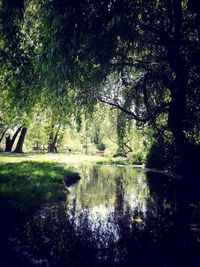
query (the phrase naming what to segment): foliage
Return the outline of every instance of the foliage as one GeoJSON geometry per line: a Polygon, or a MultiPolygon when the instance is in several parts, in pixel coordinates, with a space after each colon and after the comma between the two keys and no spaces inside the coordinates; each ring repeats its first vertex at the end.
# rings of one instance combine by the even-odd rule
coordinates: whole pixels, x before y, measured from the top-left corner
{"type": "Polygon", "coordinates": [[[37,93],[37,87],[38,77],[31,59],[34,57],[34,51],[33,46],[31,46],[25,33],[23,28],[24,22],[24,9],[25,11],[24,1],[22,0],[12,3],[12,1],[2,1],[1,12],[2,18],[2,22],[0,34],[2,41],[0,45],[1,57],[0,55],[1,65],[0,73],[1,77],[1,87],[2,89],[1,94],[6,97],[4,99],[10,109],[12,109],[15,114],[18,113],[22,114],[24,113],[29,114],[34,103],[36,99],[37,93]]]}
{"type": "MultiPolygon", "coordinates": [[[[4,18],[0,35],[2,39],[0,44],[2,67],[0,73],[3,100],[1,104],[2,114],[6,114],[6,106],[14,114],[14,118],[20,118],[20,124],[26,124],[36,104],[40,105],[43,109],[49,109],[52,114],[51,118],[53,125],[60,124],[67,125],[70,117],[75,117],[79,123],[83,115],[93,113],[97,102],[105,103],[119,110],[117,125],[119,152],[126,154],[124,141],[128,128],[127,117],[136,120],[138,127],[151,126],[156,134],[165,135],[170,131],[183,167],[188,159],[188,152],[194,147],[199,145],[200,116],[199,101],[200,97],[199,92],[199,27],[200,15],[199,8],[194,1],[176,0],[156,0],[144,1],[136,0],[86,1],[51,1],[33,0],[25,1],[20,0],[12,6],[12,1],[2,1],[2,8],[1,13],[4,18]]],[[[101,149],[103,144],[98,134],[95,141],[101,149]]],[[[7,121],[14,121],[5,117],[7,121]]]]}
{"type": "Polygon", "coordinates": [[[101,164],[117,165],[127,165],[131,164],[136,165],[141,165],[145,164],[145,155],[140,152],[134,154],[129,158],[120,157],[111,158],[109,157],[98,160],[97,159],[97,164],[103,165],[101,164]]]}
{"type": "MultiPolygon", "coordinates": [[[[89,87],[94,88],[91,84],[101,82],[106,71],[113,74],[113,69],[117,71],[115,75],[120,82],[124,87],[121,92],[125,101],[122,107],[129,112],[133,102],[140,105],[135,112],[136,118],[141,117],[141,123],[150,120],[165,111],[173,94],[172,83],[177,81],[173,76],[173,72],[178,75],[176,67],[181,59],[184,68],[186,58],[190,64],[191,72],[196,71],[196,62],[191,61],[198,51],[196,44],[197,36],[196,30],[198,18],[197,10],[191,10],[191,6],[184,1],[153,1],[135,1],[101,1],[88,1],[87,6],[83,1],[75,2],[69,1],[61,3],[54,1],[42,3],[38,1],[37,10],[41,17],[36,17],[36,21],[41,21],[38,29],[40,44],[39,55],[46,67],[44,74],[48,71],[52,78],[52,72],[56,74],[53,78],[58,77],[60,81],[64,80],[84,97],[80,101],[88,103],[88,97],[93,98],[93,94],[89,87]],[[182,55],[178,53],[178,48],[182,48],[182,55]],[[190,36],[183,35],[186,31],[190,32],[190,36]],[[196,48],[192,51],[188,48],[192,46],[196,48]],[[184,45],[187,39],[189,46],[184,45]],[[173,59],[173,55],[177,55],[177,59],[173,59]],[[98,73],[100,79],[96,78],[98,73]],[[98,27],[98,34],[95,33],[98,27]]],[[[48,75],[44,75],[47,81],[51,81],[51,88],[58,82],[53,80],[48,75]]]]}
{"type": "Polygon", "coordinates": [[[176,150],[174,142],[172,140],[161,138],[157,138],[159,139],[154,140],[147,157],[146,166],[149,168],[155,168],[161,170],[165,170],[178,173],[180,168],[180,159],[178,156],[177,150],[176,150]]]}

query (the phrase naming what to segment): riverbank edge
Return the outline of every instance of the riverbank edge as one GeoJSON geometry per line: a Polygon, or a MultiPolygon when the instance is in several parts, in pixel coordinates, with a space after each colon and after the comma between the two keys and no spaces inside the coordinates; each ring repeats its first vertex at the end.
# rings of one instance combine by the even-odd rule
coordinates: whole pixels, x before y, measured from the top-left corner
{"type": "Polygon", "coordinates": [[[171,172],[167,170],[161,170],[153,168],[149,168],[144,165],[146,164],[137,164],[133,163],[128,160],[124,159],[115,159],[111,158],[107,160],[103,160],[103,159],[96,162],[96,164],[102,166],[100,165],[116,166],[123,167],[128,166],[140,169],[145,172],[151,172],[163,174],[169,177],[176,179],[181,179],[182,177],[181,175],[174,173],[171,172]]]}

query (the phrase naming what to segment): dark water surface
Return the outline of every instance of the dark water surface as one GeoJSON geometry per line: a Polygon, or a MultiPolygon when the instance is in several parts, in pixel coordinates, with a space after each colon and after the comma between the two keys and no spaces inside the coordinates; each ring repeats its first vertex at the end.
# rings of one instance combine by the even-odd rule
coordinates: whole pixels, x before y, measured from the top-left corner
{"type": "Polygon", "coordinates": [[[81,180],[70,188],[66,203],[62,202],[52,205],[47,205],[34,216],[25,226],[23,231],[9,237],[10,246],[13,252],[13,261],[11,254],[8,266],[36,266],[75,267],[86,266],[91,267],[106,266],[160,266],[164,267],[181,266],[193,267],[200,266],[200,212],[199,187],[185,185],[181,179],[171,178],[155,172],[145,172],[141,169],[132,167],[108,166],[83,166],[79,168],[81,180]]]}

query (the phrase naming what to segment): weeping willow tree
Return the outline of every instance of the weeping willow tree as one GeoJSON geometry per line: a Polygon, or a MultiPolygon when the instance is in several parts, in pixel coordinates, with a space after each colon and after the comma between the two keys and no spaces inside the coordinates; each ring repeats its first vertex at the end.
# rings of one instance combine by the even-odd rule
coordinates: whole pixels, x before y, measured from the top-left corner
{"type": "MultiPolygon", "coordinates": [[[[23,17],[18,19],[23,26],[17,36],[21,36],[23,27],[26,38],[25,44],[32,44],[33,54],[28,52],[35,71],[39,76],[38,88],[45,91],[47,95],[54,95],[48,103],[56,101],[57,97],[65,95],[67,99],[73,99],[73,112],[78,118],[82,111],[91,113],[95,104],[99,101],[106,103],[125,113],[128,117],[137,121],[139,126],[143,127],[149,124],[161,135],[171,135],[175,142],[182,167],[194,165],[198,163],[200,137],[199,136],[200,123],[199,92],[199,38],[200,12],[199,7],[194,0],[150,0],[105,0],[99,1],[89,0],[85,1],[71,0],[38,0],[18,1],[13,11],[14,16],[23,17]]],[[[5,1],[2,6],[6,14],[10,12],[12,5],[10,1],[5,1]]],[[[23,91],[20,99],[24,98],[29,90],[23,91]]],[[[14,18],[14,26],[10,24],[12,30],[17,24],[14,18]]],[[[7,47],[14,41],[8,39],[7,47]]],[[[29,91],[35,95],[35,87],[29,91]]],[[[19,65],[21,69],[24,65],[21,61],[19,65]]],[[[15,86],[14,93],[19,87],[15,86]]],[[[20,52],[20,57],[24,54],[20,52]]]]}

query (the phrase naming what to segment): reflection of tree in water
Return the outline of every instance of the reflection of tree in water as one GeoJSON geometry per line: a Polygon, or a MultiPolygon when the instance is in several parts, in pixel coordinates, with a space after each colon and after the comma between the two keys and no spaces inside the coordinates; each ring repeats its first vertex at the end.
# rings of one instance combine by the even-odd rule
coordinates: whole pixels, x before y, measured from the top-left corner
{"type": "MultiPolygon", "coordinates": [[[[126,192],[124,186],[124,182],[121,176],[115,179],[116,186],[114,208],[109,214],[106,223],[102,221],[99,216],[97,225],[91,218],[90,210],[85,207],[82,211],[77,212],[76,200],[74,200],[70,210],[66,211],[62,204],[48,208],[36,216],[34,220],[26,225],[23,241],[21,247],[20,256],[23,261],[23,266],[67,266],[110,267],[141,266],[170,267],[184,266],[199,267],[200,262],[199,257],[198,233],[191,232],[191,220],[195,218],[189,215],[191,204],[191,198],[183,199],[182,191],[185,188],[180,188],[180,183],[175,180],[170,180],[165,177],[149,174],[148,177],[148,183],[150,187],[150,196],[147,200],[147,211],[145,212],[138,207],[133,209],[130,204],[126,199],[126,192]]],[[[198,199],[196,199],[195,205],[199,204],[198,199]]]]}
{"type": "MultiPolygon", "coordinates": [[[[153,230],[156,242],[153,242],[151,248],[151,260],[160,264],[164,262],[167,266],[200,266],[200,248],[198,239],[191,230],[191,227],[194,217],[199,216],[199,211],[192,210],[191,207],[200,207],[199,199],[199,195],[195,202],[194,197],[195,193],[189,184],[185,185],[184,180],[170,179],[166,179],[166,176],[160,175],[159,179],[154,179],[153,174],[149,173],[147,177],[150,188],[151,198],[148,202],[148,232],[153,230]]],[[[199,219],[197,223],[200,223],[199,219]]]]}
{"type": "Polygon", "coordinates": [[[80,207],[82,208],[86,206],[89,208],[100,205],[113,206],[115,200],[116,186],[116,177],[123,177],[123,185],[126,191],[130,191],[133,196],[137,196],[137,199],[135,199],[136,205],[144,199],[148,193],[146,190],[148,189],[146,185],[144,173],[136,171],[136,168],[131,167],[107,166],[95,166],[87,169],[81,168],[79,169],[81,177],[84,177],[77,185],[73,186],[71,195],[68,200],[70,203],[71,197],[76,197],[77,201],[77,208],[80,207]],[[140,178],[140,183],[137,182],[140,178]],[[144,191],[142,188],[143,185],[144,191]]]}

